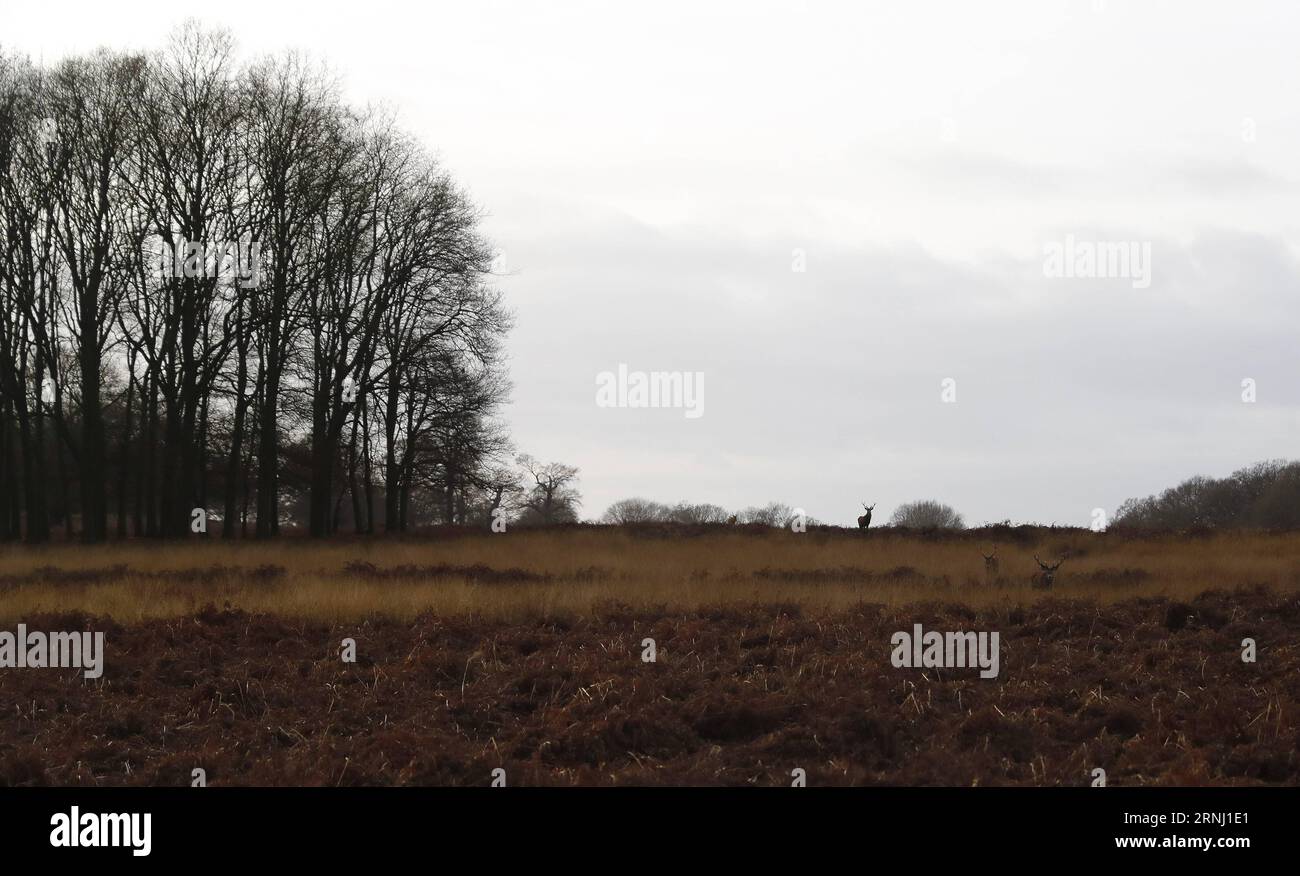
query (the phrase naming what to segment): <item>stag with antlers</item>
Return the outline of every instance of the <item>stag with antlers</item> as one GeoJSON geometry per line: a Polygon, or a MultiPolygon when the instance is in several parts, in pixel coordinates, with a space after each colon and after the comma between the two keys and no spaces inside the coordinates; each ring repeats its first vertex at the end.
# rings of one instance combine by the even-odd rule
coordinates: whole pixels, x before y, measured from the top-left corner
{"type": "Polygon", "coordinates": [[[1034,554],[1034,558],[1041,570],[1038,574],[1034,576],[1033,585],[1041,589],[1045,589],[1050,588],[1053,584],[1057,570],[1061,565],[1066,557],[1064,556],[1059,557],[1056,563],[1050,565],[1045,563],[1034,554]]]}
{"type": "Polygon", "coordinates": [[[870,524],[872,516],[872,512],[875,506],[874,504],[869,506],[863,503],[863,507],[867,513],[858,517],[857,520],[859,529],[866,530],[870,524]]]}
{"type": "Polygon", "coordinates": [[[991,553],[986,554],[981,551],[984,561],[986,578],[991,579],[996,577],[999,569],[999,561],[996,554],[997,547],[994,543],[991,553]]]}

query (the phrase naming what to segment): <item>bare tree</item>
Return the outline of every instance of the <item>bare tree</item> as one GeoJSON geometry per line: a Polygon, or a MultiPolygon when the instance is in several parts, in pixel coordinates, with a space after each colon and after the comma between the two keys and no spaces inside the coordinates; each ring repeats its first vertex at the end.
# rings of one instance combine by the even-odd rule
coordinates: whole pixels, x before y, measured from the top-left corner
{"type": "MultiPolygon", "coordinates": [[[[86,542],[102,542],[107,534],[107,508],[104,479],[106,438],[100,389],[104,355],[122,288],[121,274],[129,264],[124,216],[130,198],[122,179],[133,146],[132,107],[141,100],[143,59],[111,55],[102,51],[89,57],[65,60],[51,78],[48,94],[57,134],[56,169],[52,179],[59,253],[69,284],[68,295],[56,297],[78,367],[80,435],[74,436],[64,404],[55,404],[56,424],[80,470],[82,537],[86,542]]],[[[59,352],[44,320],[37,323],[38,347],[51,364],[59,352]]]]}
{"type": "Polygon", "coordinates": [[[337,151],[342,132],[337,120],[341,110],[331,86],[323,76],[308,69],[300,57],[291,54],[283,59],[267,59],[250,68],[244,92],[248,105],[247,136],[251,183],[249,197],[253,204],[257,234],[266,256],[263,281],[250,313],[260,365],[256,381],[257,412],[257,534],[264,538],[278,531],[281,424],[281,392],[291,359],[305,326],[301,304],[304,291],[319,280],[319,250],[310,244],[316,221],[341,168],[329,158],[337,151]]]}
{"type": "Polygon", "coordinates": [[[783,527],[788,525],[793,516],[793,511],[789,505],[777,502],[772,502],[765,506],[747,508],[739,514],[740,522],[748,524],[756,524],[774,527],[783,527]]]}
{"type": "Polygon", "coordinates": [[[188,534],[190,509],[205,504],[203,473],[208,451],[207,419],[210,394],[236,343],[238,315],[249,292],[242,283],[225,280],[213,260],[215,248],[239,237],[245,218],[232,211],[244,166],[239,141],[243,105],[236,90],[232,37],[224,31],[204,31],[191,22],[174,33],[166,50],[153,57],[148,70],[148,92],[137,113],[142,152],[135,186],[162,254],[157,290],[145,290],[144,299],[156,298],[156,309],[146,317],[154,302],[134,301],[135,328],[146,333],[152,320],[162,335],[139,347],[153,373],[165,412],[159,534],[174,537],[188,534]]]}
{"type": "Polygon", "coordinates": [[[5,434],[0,464],[4,472],[9,537],[19,536],[25,515],[27,541],[39,544],[50,538],[45,417],[48,361],[39,344],[51,333],[46,324],[52,312],[49,302],[57,277],[57,247],[53,182],[57,160],[57,134],[45,95],[45,74],[25,59],[0,57],[0,279],[0,411],[0,430],[5,434]],[[10,420],[17,428],[16,440],[11,440],[10,420]]]}
{"type": "Polygon", "coordinates": [[[720,506],[708,503],[695,503],[679,502],[670,510],[670,517],[675,522],[686,524],[700,524],[721,523],[734,522],[734,515],[730,515],[728,511],[720,506]]]}
{"type": "Polygon", "coordinates": [[[661,503],[641,498],[630,498],[614,502],[601,517],[603,523],[619,525],[628,524],[666,522],[672,518],[673,509],[661,503]]]}
{"type": "Polygon", "coordinates": [[[544,464],[528,454],[523,454],[516,458],[524,473],[527,491],[522,503],[523,509],[522,522],[547,525],[575,521],[582,499],[575,486],[580,469],[557,462],[544,464]]]}
{"type": "Polygon", "coordinates": [[[964,529],[964,521],[960,514],[948,505],[932,500],[921,500],[903,504],[896,509],[890,520],[890,525],[895,526],[920,529],[964,529]]]}

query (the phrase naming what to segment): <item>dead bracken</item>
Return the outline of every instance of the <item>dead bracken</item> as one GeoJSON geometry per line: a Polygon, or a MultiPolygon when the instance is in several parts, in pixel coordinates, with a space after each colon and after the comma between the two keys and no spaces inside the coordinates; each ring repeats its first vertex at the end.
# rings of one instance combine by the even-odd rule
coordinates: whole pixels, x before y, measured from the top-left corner
{"type": "Polygon", "coordinates": [[[124,625],[79,615],[28,618],[44,630],[75,624],[112,630],[103,677],[93,685],[64,670],[0,671],[0,762],[0,785],[186,785],[195,766],[205,769],[211,785],[485,785],[495,767],[505,767],[512,785],[788,784],[791,768],[804,768],[810,785],[1083,785],[1095,766],[1105,766],[1111,784],[1300,784],[1300,597],[1259,588],[1209,592],[1177,604],[1164,598],[1132,599],[1103,606],[1056,597],[1014,607],[924,603],[905,606],[866,605],[813,617],[790,605],[723,606],[667,612],[608,603],[587,614],[520,621],[474,615],[328,622],[207,607],[193,614],[124,625]],[[963,670],[892,668],[889,635],[916,622],[935,629],[1001,630],[1002,673],[987,681],[963,670]],[[1244,664],[1239,647],[1247,635],[1264,644],[1268,658],[1244,664]],[[344,636],[357,640],[358,662],[342,663],[337,648],[344,636]],[[648,635],[658,642],[657,662],[641,662],[641,642],[648,635]]]}

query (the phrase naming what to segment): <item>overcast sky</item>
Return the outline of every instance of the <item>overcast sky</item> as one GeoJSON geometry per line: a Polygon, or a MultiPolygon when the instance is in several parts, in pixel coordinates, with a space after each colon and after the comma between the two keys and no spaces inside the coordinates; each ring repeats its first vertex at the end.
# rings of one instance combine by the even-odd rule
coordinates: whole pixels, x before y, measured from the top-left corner
{"type": "Polygon", "coordinates": [[[330,64],[355,102],[390,105],[490,213],[485,229],[503,254],[501,285],[518,320],[509,344],[514,392],[506,417],[520,451],[580,466],[588,518],[621,497],[709,501],[735,508],[781,500],[827,522],[849,523],[867,500],[882,520],[906,500],[940,498],[976,523],[1006,519],[1088,525],[1093,513],[1198,474],[1222,475],[1256,460],[1300,455],[1300,11],[1292,3],[1107,0],[965,3],[704,2],[606,3],[511,2],[213,3],[0,0],[0,44],[47,60],[96,47],[156,49],[186,14],[231,29],[247,57],[297,47],[330,64]],[[597,407],[597,375],[623,363],[632,371],[703,372],[703,412],[597,407]],[[1051,277],[1044,253],[1069,239],[1150,247],[1149,277],[1051,277]],[[1254,380],[1256,402],[1243,402],[1244,379],[1254,380]]]}

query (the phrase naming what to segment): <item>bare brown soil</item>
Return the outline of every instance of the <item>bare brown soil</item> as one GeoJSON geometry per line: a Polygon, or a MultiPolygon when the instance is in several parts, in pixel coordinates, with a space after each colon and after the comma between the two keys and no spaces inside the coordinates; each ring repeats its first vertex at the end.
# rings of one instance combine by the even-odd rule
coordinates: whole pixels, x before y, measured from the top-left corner
{"type": "MultiPolygon", "coordinates": [[[[89,682],[76,670],[0,669],[0,785],[188,785],[194,767],[205,768],[210,785],[486,785],[500,766],[512,786],[664,784],[789,785],[794,768],[806,770],[808,785],[1085,785],[1100,766],[1111,784],[1300,784],[1300,595],[1260,585],[1213,591],[1185,600],[1137,595],[1108,603],[1049,595],[1026,604],[871,604],[814,613],[792,604],[657,609],[607,601],[584,613],[519,619],[471,614],[338,620],[215,609],[122,623],[77,612],[23,616],[29,630],[105,630],[107,657],[103,678],[89,682]],[[987,681],[975,669],[931,670],[893,668],[889,636],[918,622],[928,629],[999,631],[1002,674],[987,681]],[[357,640],[357,662],[344,664],[338,652],[345,636],[357,640]],[[1243,663],[1240,647],[1247,636],[1258,641],[1258,662],[1243,663]],[[642,662],[642,639],[656,639],[657,662],[642,662]]],[[[876,572],[907,580],[913,573],[892,565],[876,572]]],[[[473,571],[508,588],[512,577],[473,571]]],[[[797,573],[817,585],[817,569],[797,573]]]]}

